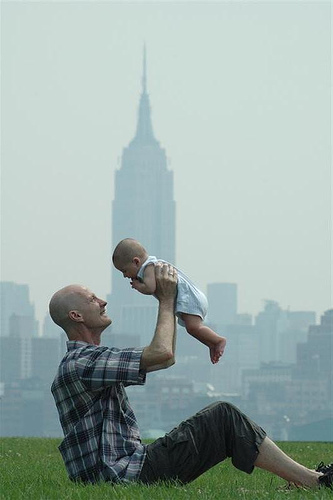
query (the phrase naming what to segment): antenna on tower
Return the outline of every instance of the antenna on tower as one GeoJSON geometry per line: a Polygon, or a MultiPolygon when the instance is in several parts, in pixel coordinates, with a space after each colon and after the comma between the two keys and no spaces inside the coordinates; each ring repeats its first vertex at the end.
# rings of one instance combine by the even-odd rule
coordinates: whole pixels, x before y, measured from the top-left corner
{"type": "Polygon", "coordinates": [[[142,92],[145,93],[147,92],[147,74],[146,55],[146,44],[144,41],[143,52],[143,65],[142,84],[142,92]]]}

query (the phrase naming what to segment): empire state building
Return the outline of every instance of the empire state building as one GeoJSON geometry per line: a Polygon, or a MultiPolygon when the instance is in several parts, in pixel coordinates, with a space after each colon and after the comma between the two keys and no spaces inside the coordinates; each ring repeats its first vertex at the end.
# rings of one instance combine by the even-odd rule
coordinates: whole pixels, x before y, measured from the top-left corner
{"type": "MultiPolygon", "coordinates": [[[[116,171],[115,184],[115,196],[112,206],[112,251],[120,240],[127,237],[135,238],[140,241],[150,254],[175,263],[175,202],[173,198],[173,172],[167,168],[166,153],[154,135],[152,123],[149,96],[147,92],[147,81],[146,52],[144,48],[143,61],[142,90],[139,104],[137,125],[135,136],[123,151],[120,168],[116,171]]],[[[110,311],[114,321],[114,332],[119,333],[140,334],[142,344],[148,343],[152,337],[156,322],[157,301],[152,297],[143,295],[130,287],[130,282],[116,269],[112,267],[112,290],[110,306],[110,311]]]]}

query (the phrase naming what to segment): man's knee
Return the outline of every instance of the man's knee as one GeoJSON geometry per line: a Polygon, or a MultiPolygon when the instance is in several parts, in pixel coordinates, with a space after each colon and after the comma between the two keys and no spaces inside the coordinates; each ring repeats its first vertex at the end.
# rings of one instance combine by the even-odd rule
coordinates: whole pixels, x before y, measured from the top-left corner
{"type": "Polygon", "coordinates": [[[226,416],[229,415],[234,412],[240,413],[240,411],[236,406],[231,403],[224,401],[217,401],[213,403],[212,403],[206,407],[199,411],[199,414],[213,411],[214,412],[218,411],[219,412],[226,416]]]}
{"type": "Polygon", "coordinates": [[[233,404],[229,402],[223,401],[217,401],[216,404],[216,409],[218,413],[218,416],[224,424],[227,427],[235,425],[235,423],[245,419],[246,420],[247,418],[240,409],[233,404]]]}
{"type": "Polygon", "coordinates": [[[239,408],[236,407],[236,406],[229,402],[223,401],[218,401],[217,404],[221,409],[221,410],[229,412],[231,411],[235,411],[240,412],[239,408]]]}

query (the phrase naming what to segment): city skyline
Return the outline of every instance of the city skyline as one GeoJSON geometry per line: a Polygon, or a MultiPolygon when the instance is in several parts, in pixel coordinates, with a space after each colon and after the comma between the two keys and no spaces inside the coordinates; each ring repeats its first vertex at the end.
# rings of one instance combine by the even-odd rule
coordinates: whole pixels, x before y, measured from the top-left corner
{"type": "MultiPolygon", "coordinates": [[[[217,282],[207,284],[208,290],[208,297],[210,297],[212,306],[210,309],[211,314],[207,316],[208,322],[213,323],[223,324],[223,327],[234,324],[239,325],[255,325],[263,313],[271,308],[278,310],[283,314],[287,313],[293,315],[303,314],[313,318],[312,325],[318,325],[322,316],[330,312],[332,308],[325,310],[294,310],[290,308],[284,309],[280,303],[273,299],[263,299],[261,308],[255,313],[245,313],[239,310],[237,306],[238,300],[237,283],[231,283],[217,282]],[[225,288],[227,291],[230,287],[235,288],[236,292],[234,299],[235,303],[230,302],[230,298],[227,298],[226,302],[222,304],[219,301],[219,290],[225,288]],[[221,323],[222,316],[230,319],[221,323]],[[227,306],[231,306],[229,310],[227,306]]],[[[22,326],[28,320],[35,321],[35,326],[26,332],[27,337],[31,335],[31,331],[35,331],[35,336],[40,337],[52,338],[63,332],[58,326],[53,323],[48,312],[39,319],[36,309],[36,305],[32,296],[31,296],[29,284],[25,284],[7,281],[1,281],[0,283],[3,287],[1,300],[5,301],[3,304],[5,312],[1,317],[4,321],[8,321],[8,316],[7,311],[8,307],[6,293],[7,293],[6,287],[26,288],[26,299],[31,309],[31,313],[22,315],[22,304],[21,300],[15,300],[15,296],[11,298],[11,306],[13,316],[11,320],[15,321],[15,317],[23,319],[22,326]],[[45,334],[45,328],[48,333],[45,334]]],[[[8,325],[1,330],[0,336],[7,337],[11,335],[8,332],[8,325]]],[[[116,335],[122,334],[131,335],[131,332],[124,331],[116,327],[116,335]]],[[[21,327],[19,336],[25,335],[24,331],[21,327]]],[[[16,330],[17,326],[15,322],[16,330]]]]}
{"type": "Polygon", "coordinates": [[[134,135],[140,86],[143,39],[147,42],[149,91],[155,135],[169,156],[168,162],[174,174],[177,218],[176,262],[204,289],[209,282],[236,282],[239,289],[239,312],[257,314],[262,308],[262,299],[276,300],[283,309],[313,310],[319,315],[330,308],[329,71],[329,6],[300,4],[272,5],[219,4],[206,6],[139,6],[102,5],[16,4],[8,2],[2,8],[3,37],[3,152],[2,280],[28,284],[39,322],[44,320],[49,298],[56,289],[71,282],[83,282],[104,298],[110,291],[111,211],[117,158],[134,135]],[[134,29],[124,46],[125,26],[130,32],[138,15],[143,26],[134,29]],[[167,29],[173,19],[174,42],[166,46],[167,29]],[[198,41],[195,36],[201,26],[206,36],[198,41]],[[76,39],[70,31],[76,15],[76,39]],[[187,42],[179,36],[186,30],[187,42]],[[218,21],[225,30],[217,31],[218,21]]]}
{"type": "MultiPolygon", "coordinates": [[[[282,311],[276,303],[268,303],[252,325],[248,321],[249,317],[236,317],[229,312],[237,310],[237,293],[235,288],[226,284],[216,290],[210,290],[216,325],[219,331],[227,334],[229,339],[227,352],[217,365],[212,365],[207,358],[204,346],[185,335],[178,335],[177,362],[166,378],[165,372],[151,376],[142,391],[129,390],[131,401],[135,412],[139,414],[139,426],[145,437],[149,437],[151,428],[163,433],[174,426],[176,417],[181,420],[205,404],[221,398],[238,405],[261,425],[276,439],[332,441],[332,366],[331,362],[333,309],[325,312],[316,325],[314,313],[282,311]],[[216,294],[224,297],[230,306],[223,313],[213,305],[216,294]]],[[[49,322],[45,338],[38,338],[35,331],[27,286],[1,282],[1,301],[5,306],[4,320],[9,322],[9,336],[0,336],[1,369],[0,392],[2,420],[1,436],[47,436],[57,437],[61,435],[57,413],[50,392],[50,385],[59,363],[66,349],[65,336],[54,329],[55,325],[49,322]],[[20,315],[25,309],[28,315],[20,315]]],[[[138,335],[118,334],[107,331],[103,335],[103,345],[116,348],[125,345],[142,345],[138,335]]]]}

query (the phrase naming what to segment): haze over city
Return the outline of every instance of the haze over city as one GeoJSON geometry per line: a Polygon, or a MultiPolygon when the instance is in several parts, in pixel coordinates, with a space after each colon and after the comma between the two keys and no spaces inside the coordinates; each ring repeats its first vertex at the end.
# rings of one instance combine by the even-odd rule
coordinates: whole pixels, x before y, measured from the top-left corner
{"type": "Polygon", "coordinates": [[[262,299],[276,300],[285,308],[322,312],[330,307],[330,63],[330,2],[244,2],[184,3],[2,2],[2,247],[1,280],[28,283],[39,321],[45,317],[49,297],[60,287],[72,282],[85,283],[103,298],[110,292],[111,240],[111,203],[114,196],[114,178],[122,151],[134,136],[141,85],[143,43],[147,46],[147,81],[155,136],[165,149],[174,177],[176,209],[176,262],[203,289],[211,282],[237,282],[239,289],[239,311],[255,314],[262,308],[262,299]]]}

